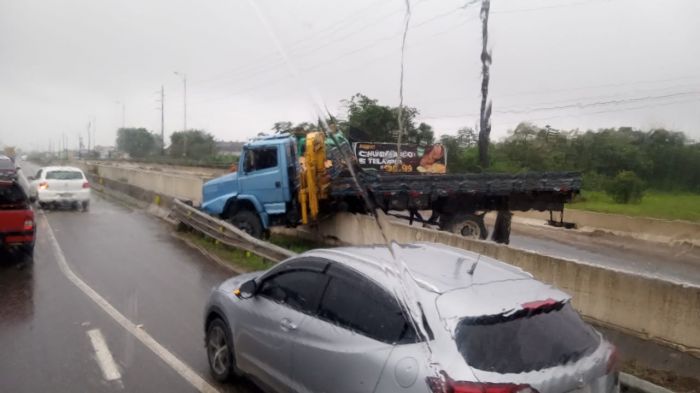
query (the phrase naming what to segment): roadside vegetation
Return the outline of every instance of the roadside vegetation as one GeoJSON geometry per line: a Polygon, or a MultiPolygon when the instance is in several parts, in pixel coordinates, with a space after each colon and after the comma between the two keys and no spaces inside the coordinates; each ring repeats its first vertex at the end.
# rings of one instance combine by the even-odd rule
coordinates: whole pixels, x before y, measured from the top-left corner
{"type": "MultiPolygon", "coordinates": [[[[215,240],[193,231],[181,231],[177,233],[202,250],[209,254],[211,254],[223,262],[230,264],[239,270],[244,271],[250,271],[263,270],[272,267],[275,263],[244,250],[229,247],[215,241],[215,240]]],[[[273,234],[270,239],[270,242],[295,252],[300,253],[316,248],[323,247],[323,244],[311,241],[283,235],[273,234]]]]}
{"type": "Polygon", "coordinates": [[[623,204],[615,202],[612,197],[601,191],[584,191],[575,203],[568,205],[569,208],[583,210],[632,216],[639,216],[675,220],[684,220],[696,222],[700,222],[700,194],[686,193],[668,193],[656,191],[647,191],[640,203],[623,204]]]}
{"type": "MultiPolygon", "coordinates": [[[[479,133],[472,128],[465,127],[436,139],[433,127],[425,122],[419,122],[420,110],[406,105],[403,109],[404,128],[403,143],[422,145],[441,143],[446,147],[447,170],[451,173],[509,172],[514,173],[552,171],[576,171],[583,174],[583,197],[572,208],[623,214],[698,221],[697,201],[700,196],[700,143],[690,139],[682,132],[660,128],[642,130],[625,127],[590,130],[566,130],[526,123],[521,123],[500,140],[490,142],[486,161],[480,159],[478,149],[479,133]]],[[[237,156],[219,154],[215,148],[216,143],[212,135],[200,130],[179,131],[172,134],[169,145],[164,150],[159,136],[142,128],[123,128],[118,131],[117,148],[133,158],[165,163],[176,162],[225,167],[236,163],[237,156]]],[[[342,102],[347,112],[339,119],[329,116],[325,121],[352,141],[396,142],[398,137],[398,108],[381,104],[376,100],[359,93],[342,102]]],[[[306,133],[320,129],[320,121],[294,123],[287,121],[277,121],[269,132],[306,133]]]]}

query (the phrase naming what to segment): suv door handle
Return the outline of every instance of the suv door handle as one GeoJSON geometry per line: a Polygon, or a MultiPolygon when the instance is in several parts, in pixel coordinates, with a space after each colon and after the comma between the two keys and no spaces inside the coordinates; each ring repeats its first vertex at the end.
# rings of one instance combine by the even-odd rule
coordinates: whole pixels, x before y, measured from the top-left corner
{"type": "Polygon", "coordinates": [[[292,331],[297,329],[297,325],[293,323],[290,319],[286,318],[283,318],[280,322],[280,328],[284,331],[289,332],[287,331],[292,331]]]}
{"type": "Polygon", "coordinates": [[[282,187],[281,186],[281,182],[280,181],[276,181],[275,183],[275,187],[278,188],[282,187]]]}

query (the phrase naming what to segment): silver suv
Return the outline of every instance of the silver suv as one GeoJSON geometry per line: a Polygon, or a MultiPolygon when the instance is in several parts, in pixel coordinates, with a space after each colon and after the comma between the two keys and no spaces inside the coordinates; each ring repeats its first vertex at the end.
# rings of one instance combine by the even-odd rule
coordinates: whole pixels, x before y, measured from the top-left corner
{"type": "Polygon", "coordinates": [[[582,320],[572,306],[568,295],[536,280],[518,268],[471,252],[434,244],[415,244],[396,247],[395,253],[407,268],[406,272],[415,285],[412,296],[422,315],[417,318],[392,294],[397,283],[387,247],[355,247],[313,250],[288,260],[266,271],[247,274],[227,280],[211,293],[205,316],[205,341],[211,372],[216,379],[222,381],[246,375],[269,389],[280,392],[402,392],[443,393],[489,392],[493,393],[526,392],[617,392],[618,386],[614,347],[582,320]]]}

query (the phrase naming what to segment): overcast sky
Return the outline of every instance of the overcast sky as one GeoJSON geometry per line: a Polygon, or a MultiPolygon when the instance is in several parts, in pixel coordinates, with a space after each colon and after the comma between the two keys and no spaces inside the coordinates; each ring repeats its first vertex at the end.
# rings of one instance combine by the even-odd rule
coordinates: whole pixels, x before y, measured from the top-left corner
{"type": "MultiPolygon", "coordinates": [[[[262,21],[246,0],[187,1],[183,0],[0,0],[0,143],[45,150],[51,140],[55,147],[63,133],[72,147],[81,133],[86,140],[88,122],[95,122],[98,144],[112,145],[125,107],[125,124],[160,132],[159,89],[165,87],[165,135],[183,128],[183,79],[173,71],[187,75],[187,127],[207,130],[221,140],[242,140],[269,129],[276,120],[305,121],[315,118],[314,98],[337,116],[345,113],[340,101],[359,91],[388,105],[398,105],[401,36],[405,6],[404,0],[255,0],[291,61],[286,65],[262,21]]],[[[666,127],[684,131],[700,141],[700,0],[492,0],[489,43],[493,51],[492,86],[494,137],[501,138],[521,120],[559,128],[594,129],[607,126],[666,127]]],[[[419,108],[421,119],[433,125],[438,134],[451,133],[462,126],[474,126],[478,121],[480,78],[480,25],[477,6],[462,8],[469,0],[411,0],[412,16],[407,40],[404,89],[405,103],[419,108]]]]}

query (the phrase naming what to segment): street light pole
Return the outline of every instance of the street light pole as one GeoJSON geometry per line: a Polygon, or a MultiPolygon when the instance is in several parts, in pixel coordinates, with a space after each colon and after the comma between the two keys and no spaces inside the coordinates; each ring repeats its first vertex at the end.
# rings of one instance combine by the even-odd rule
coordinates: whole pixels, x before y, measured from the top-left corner
{"type": "Polygon", "coordinates": [[[187,78],[186,74],[175,71],[174,74],[182,77],[183,81],[183,105],[184,109],[183,118],[183,130],[186,134],[183,134],[183,157],[187,155],[187,137],[186,133],[187,129],[187,78]]]}

